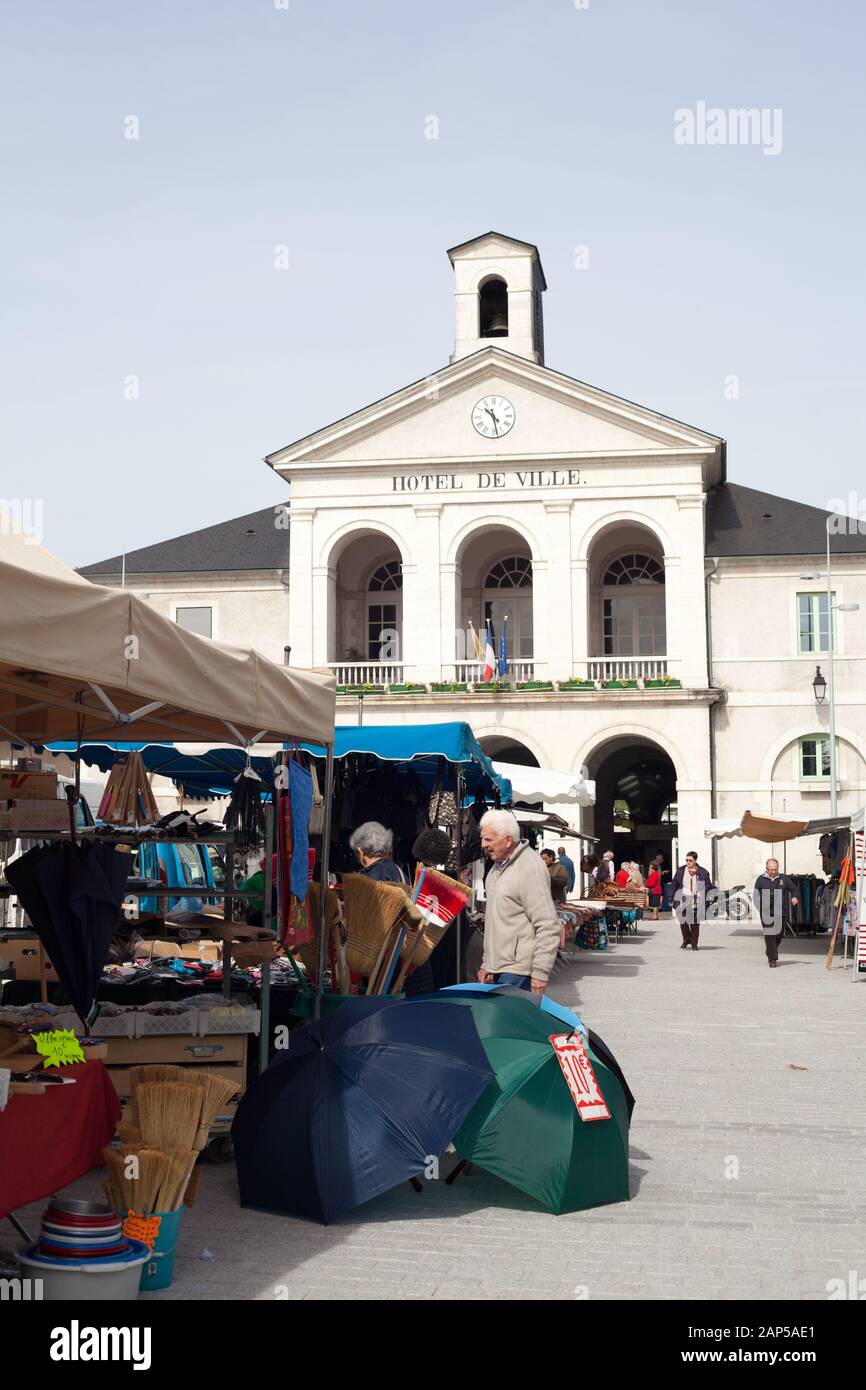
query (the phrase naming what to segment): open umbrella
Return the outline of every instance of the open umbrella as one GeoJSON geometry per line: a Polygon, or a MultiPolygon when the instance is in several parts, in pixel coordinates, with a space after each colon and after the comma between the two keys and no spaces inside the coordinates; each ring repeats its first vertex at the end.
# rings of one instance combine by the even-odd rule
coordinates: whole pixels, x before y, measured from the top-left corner
{"type": "Polygon", "coordinates": [[[493,1075],[469,1010],[456,1006],[362,997],[346,1001],[331,1015],[290,1034],[290,1045],[245,1092],[232,1128],[242,1205],[289,1213],[328,1223],[347,1211],[418,1174],[443,1152],[493,1075]]]}
{"type": "Polygon", "coordinates": [[[103,967],[107,961],[133,859],[131,853],[119,851],[106,842],[95,841],[84,843],[59,843],[33,848],[7,865],[6,878],[16,893],[59,976],[61,984],[80,1017],[86,1022],[93,1006],[103,967]]]}
{"type": "Polygon", "coordinates": [[[588,1042],[593,1052],[619,1080],[627,1103],[629,1122],[633,1112],[635,1101],[621,1068],[611,1050],[596,1032],[587,1028],[577,1014],[547,996],[520,990],[516,987],[493,984],[466,983],[447,987],[444,992],[449,994],[480,995],[490,994],[499,995],[511,994],[536,1007],[567,1025],[566,1031],[575,1030],[588,1042]]]}
{"type": "MultiPolygon", "coordinates": [[[[587,1050],[600,1089],[611,1115],[609,1119],[582,1120],[549,1037],[563,1030],[521,992],[515,994],[461,995],[445,990],[423,1002],[461,1005],[471,1012],[495,1076],[452,1141],[459,1154],[539,1200],[554,1214],[628,1199],[628,1105],[622,1084],[590,1045],[587,1050]]],[[[408,1008],[419,1004],[407,1001],[408,1008]]]]}

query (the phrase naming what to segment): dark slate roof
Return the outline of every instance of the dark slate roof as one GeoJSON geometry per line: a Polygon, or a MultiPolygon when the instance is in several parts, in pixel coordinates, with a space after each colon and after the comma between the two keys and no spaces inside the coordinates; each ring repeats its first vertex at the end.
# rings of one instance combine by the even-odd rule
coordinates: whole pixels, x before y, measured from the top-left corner
{"type": "MultiPolygon", "coordinates": [[[[238,571],[287,569],[289,561],[289,532],[284,519],[279,527],[274,523],[279,504],[130,552],[126,553],[126,571],[130,574],[182,573],[204,571],[238,571]]],[[[121,575],[123,557],[117,556],[81,567],[78,572],[90,579],[121,575]]]]}
{"type": "MultiPolygon", "coordinates": [[[[706,512],[706,554],[710,557],[825,555],[826,550],[826,524],[829,513],[818,508],[732,483],[726,483],[708,491],[706,512]]],[[[852,520],[849,534],[831,532],[832,553],[866,553],[866,527],[863,534],[857,534],[856,525],[852,520]]]]}

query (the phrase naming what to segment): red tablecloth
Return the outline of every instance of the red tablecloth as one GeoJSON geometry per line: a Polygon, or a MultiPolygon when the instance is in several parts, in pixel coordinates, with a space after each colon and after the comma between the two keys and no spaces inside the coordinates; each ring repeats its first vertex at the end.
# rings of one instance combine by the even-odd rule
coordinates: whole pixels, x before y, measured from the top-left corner
{"type": "Polygon", "coordinates": [[[101,1150],[110,1142],[122,1109],[103,1062],[99,1060],[52,1070],[75,1080],[75,1086],[48,1087],[43,1095],[12,1095],[0,1115],[0,1217],[42,1197],[53,1195],[102,1162],[101,1150]]]}

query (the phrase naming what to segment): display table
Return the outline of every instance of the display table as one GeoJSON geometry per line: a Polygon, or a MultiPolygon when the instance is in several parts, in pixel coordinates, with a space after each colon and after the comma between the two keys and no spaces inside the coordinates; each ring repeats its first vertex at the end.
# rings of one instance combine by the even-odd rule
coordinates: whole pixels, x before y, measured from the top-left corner
{"type": "Polygon", "coordinates": [[[12,1095],[0,1116],[0,1218],[42,1197],[53,1195],[102,1163],[102,1148],[111,1142],[122,1109],[103,1061],[92,1061],[63,1068],[51,1068],[48,1073],[72,1077],[76,1085],[48,1087],[43,1095],[12,1095]]]}

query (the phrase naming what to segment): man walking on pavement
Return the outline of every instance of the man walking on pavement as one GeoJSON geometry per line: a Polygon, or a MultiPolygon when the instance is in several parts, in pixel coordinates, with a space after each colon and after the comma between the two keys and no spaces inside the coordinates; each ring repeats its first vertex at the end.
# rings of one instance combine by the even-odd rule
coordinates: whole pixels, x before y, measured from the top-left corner
{"type": "Polygon", "coordinates": [[[697,852],[687,852],[686,862],[677,869],[671,884],[671,897],[674,913],[680,920],[682,939],[681,949],[698,950],[700,924],[707,917],[707,897],[713,886],[709,872],[699,864],[697,852]]]}
{"type": "Polygon", "coordinates": [[[753,898],[761,919],[768,965],[772,968],[777,967],[779,947],[783,939],[785,927],[791,920],[791,907],[799,905],[794,883],[788,876],[780,874],[778,860],[771,858],[766,861],[765,873],[759,876],[754,885],[753,898]]]}
{"type": "Polygon", "coordinates": [[[550,877],[544,862],[527,843],[520,840],[519,824],[511,812],[498,809],[487,812],[480,821],[482,850],[493,861],[485,882],[486,898],[483,959],[477,976],[481,983],[501,983],[543,994],[546,990],[561,940],[561,930],[551,894],[550,877]]]}

